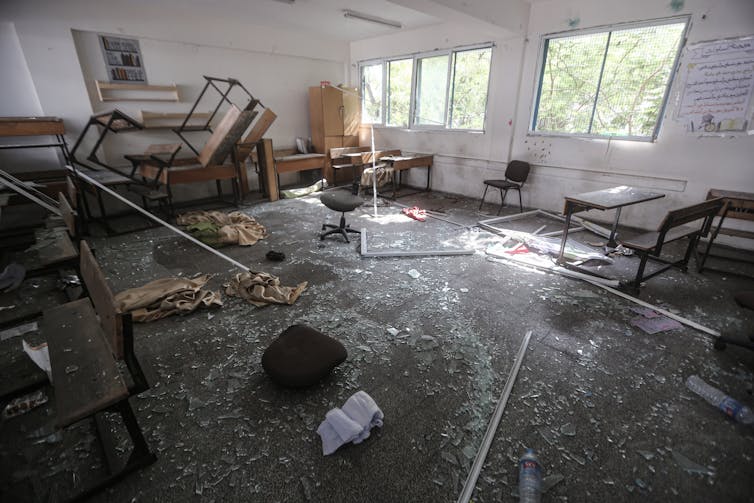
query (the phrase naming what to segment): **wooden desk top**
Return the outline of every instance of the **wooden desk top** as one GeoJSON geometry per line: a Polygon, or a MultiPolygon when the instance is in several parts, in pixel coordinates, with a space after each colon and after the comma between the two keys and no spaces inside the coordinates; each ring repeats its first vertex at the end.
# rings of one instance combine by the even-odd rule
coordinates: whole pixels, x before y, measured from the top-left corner
{"type": "Polygon", "coordinates": [[[710,189],[707,195],[707,199],[711,199],[721,197],[728,199],[731,199],[747,201],[754,201],[754,193],[740,192],[721,189],[710,189]]]}
{"type": "Polygon", "coordinates": [[[707,199],[722,197],[726,203],[721,210],[720,215],[724,215],[728,218],[733,218],[747,220],[754,220],[754,193],[750,193],[718,189],[710,189],[707,195],[707,199]]]}
{"type": "Polygon", "coordinates": [[[0,117],[0,136],[27,136],[50,135],[56,135],[65,133],[64,125],[62,119],[55,117],[0,117]]]}
{"type": "Polygon", "coordinates": [[[647,191],[628,186],[619,186],[580,194],[573,196],[565,196],[566,206],[569,202],[578,206],[582,206],[588,209],[596,209],[605,210],[618,208],[665,197],[665,194],[647,191]]]}

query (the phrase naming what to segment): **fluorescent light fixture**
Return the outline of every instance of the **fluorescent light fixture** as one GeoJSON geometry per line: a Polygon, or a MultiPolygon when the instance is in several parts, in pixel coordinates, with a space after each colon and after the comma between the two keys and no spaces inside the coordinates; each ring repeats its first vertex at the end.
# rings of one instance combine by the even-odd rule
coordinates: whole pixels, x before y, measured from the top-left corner
{"type": "Polygon", "coordinates": [[[398,22],[362,13],[354,11],[348,9],[344,9],[343,12],[344,17],[349,18],[357,19],[370,22],[387,26],[399,29],[402,28],[402,24],[398,22]]]}

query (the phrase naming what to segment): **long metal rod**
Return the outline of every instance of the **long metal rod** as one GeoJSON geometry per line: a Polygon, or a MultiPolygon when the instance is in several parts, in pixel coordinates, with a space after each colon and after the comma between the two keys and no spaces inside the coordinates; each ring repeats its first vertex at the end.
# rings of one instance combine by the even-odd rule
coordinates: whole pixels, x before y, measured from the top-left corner
{"type": "Polygon", "coordinates": [[[76,175],[91,184],[95,186],[129,206],[136,210],[148,218],[153,220],[204,249],[219,257],[244,271],[249,271],[253,272],[249,267],[233,259],[200,241],[170,224],[166,222],[140,207],[88,176],[77,170],[76,175]]]}
{"type": "Polygon", "coordinates": [[[24,181],[3,170],[0,170],[0,178],[11,183],[19,186],[30,192],[43,201],[52,206],[57,207],[58,205],[58,201],[46,195],[31,184],[28,184],[24,181]]]}
{"type": "MultiPolygon", "coordinates": [[[[55,214],[59,216],[61,215],[60,210],[56,207],[52,206],[36,196],[31,193],[24,188],[10,181],[5,179],[5,177],[0,176],[0,184],[1,184],[18,193],[22,195],[41,206],[55,214]]],[[[5,172],[0,171],[1,174],[5,172]]]]}
{"type": "Polygon", "coordinates": [[[531,329],[525,335],[520,348],[518,352],[504,389],[488,427],[483,440],[463,489],[458,499],[458,503],[468,503],[471,497],[496,431],[498,427],[521,365],[532,334],[531,329]]]}

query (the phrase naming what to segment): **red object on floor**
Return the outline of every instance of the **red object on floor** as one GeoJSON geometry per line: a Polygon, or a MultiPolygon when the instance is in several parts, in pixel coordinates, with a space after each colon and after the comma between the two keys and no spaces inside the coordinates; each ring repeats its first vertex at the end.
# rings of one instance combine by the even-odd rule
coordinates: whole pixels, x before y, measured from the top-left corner
{"type": "Polygon", "coordinates": [[[422,221],[422,222],[426,220],[426,211],[416,206],[409,208],[404,208],[402,211],[404,214],[418,221],[422,221]]]}

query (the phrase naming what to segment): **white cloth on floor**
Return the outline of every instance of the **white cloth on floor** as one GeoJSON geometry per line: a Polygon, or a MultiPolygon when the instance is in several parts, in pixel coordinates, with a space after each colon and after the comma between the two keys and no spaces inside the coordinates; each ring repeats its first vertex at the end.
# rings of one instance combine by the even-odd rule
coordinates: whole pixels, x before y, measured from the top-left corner
{"type": "Polygon", "coordinates": [[[323,448],[323,454],[328,455],[333,453],[341,446],[356,439],[362,432],[362,427],[350,418],[338,407],[329,411],[326,415],[326,419],[322,422],[317,431],[322,438],[323,448]]]}
{"type": "Polygon", "coordinates": [[[362,430],[356,439],[352,442],[357,444],[369,437],[371,428],[375,426],[380,427],[383,425],[384,414],[371,397],[365,391],[359,391],[350,397],[342,407],[343,412],[361,426],[362,430]]]}
{"type": "Polygon", "coordinates": [[[317,432],[322,439],[323,449],[323,454],[328,455],[333,453],[341,446],[349,442],[357,444],[369,437],[371,428],[375,426],[379,427],[383,425],[384,414],[373,399],[365,391],[359,391],[350,397],[341,409],[336,407],[327,412],[325,420],[318,427],[317,432]]]}

